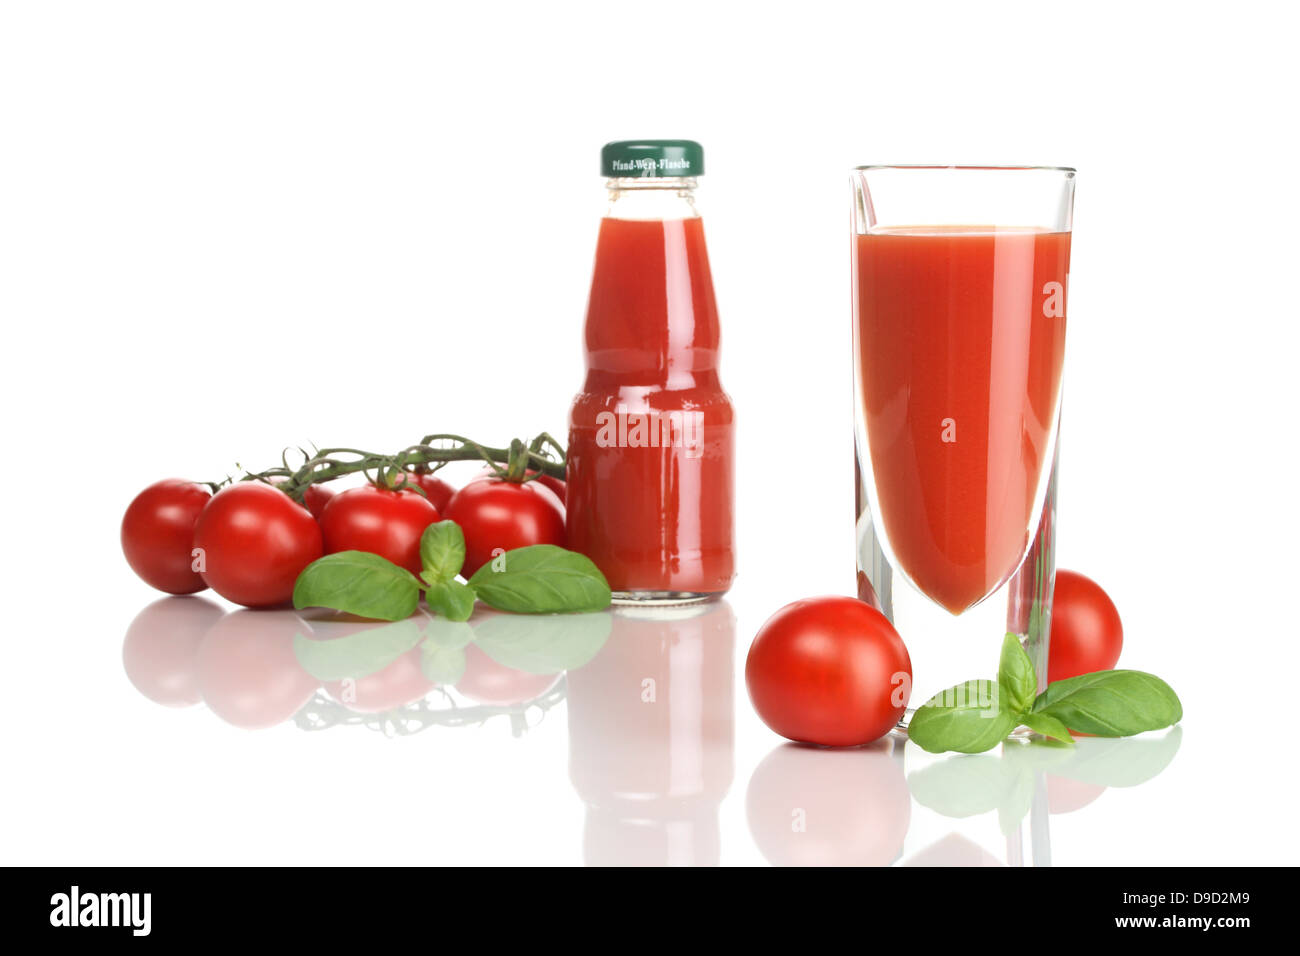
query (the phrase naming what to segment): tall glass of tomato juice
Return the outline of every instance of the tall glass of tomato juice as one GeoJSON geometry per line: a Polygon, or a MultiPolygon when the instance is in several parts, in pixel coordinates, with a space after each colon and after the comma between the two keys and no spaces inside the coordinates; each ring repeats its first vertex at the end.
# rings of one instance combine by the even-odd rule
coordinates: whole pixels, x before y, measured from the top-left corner
{"type": "Polygon", "coordinates": [[[1045,687],[1053,587],[1057,452],[1075,172],[1063,167],[866,166],[853,170],[852,252],[858,572],[859,595],[877,605],[895,624],[913,656],[913,702],[972,678],[992,676],[1004,632],[1017,633],[1045,687]]]}

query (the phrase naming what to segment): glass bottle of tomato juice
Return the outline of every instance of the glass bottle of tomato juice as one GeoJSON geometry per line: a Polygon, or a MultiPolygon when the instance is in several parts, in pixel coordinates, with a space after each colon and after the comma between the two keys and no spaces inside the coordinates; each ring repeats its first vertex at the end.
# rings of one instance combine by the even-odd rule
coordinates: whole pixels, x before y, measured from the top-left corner
{"type": "Polygon", "coordinates": [[[586,380],[571,409],[568,452],[567,546],[588,555],[608,578],[617,604],[682,604],[713,600],[728,590],[733,578],[733,409],[718,377],[719,325],[702,222],[694,201],[698,178],[703,171],[703,147],[687,140],[640,140],[606,144],[600,158],[610,201],[600,227],[585,327],[586,380]]]}

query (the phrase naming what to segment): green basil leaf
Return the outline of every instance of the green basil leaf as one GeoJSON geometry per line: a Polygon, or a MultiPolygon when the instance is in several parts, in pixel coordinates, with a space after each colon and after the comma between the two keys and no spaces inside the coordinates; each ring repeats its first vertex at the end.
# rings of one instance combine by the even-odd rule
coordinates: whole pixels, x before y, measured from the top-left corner
{"type": "Polygon", "coordinates": [[[1029,656],[1014,633],[1008,632],[1005,636],[1001,654],[998,675],[1002,705],[1013,714],[1020,715],[1030,710],[1037,694],[1037,680],[1034,667],[1029,656]]]}
{"type": "Polygon", "coordinates": [[[420,552],[423,569],[421,577],[431,586],[454,579],[464,564],[466,553],[465,539],[462,530],[454,521],[445,520],[429,525],[422,534],[420,542],[420,552]]]}
{"type": "Polygon", "coordinates": [[[423,636],[416,619],[410,618],[379,626],[364,626],[342,637],[319,639],[309,638],[300,633],[295,634],[293,646],[298,662],[310,675],[323,682],[362,678],[383,669],[402,654],[414,648],[423,636]]]}
{"type": "Polygon", "coordinates": [[[322,557],[308,565],[298,576],[293,593],[293,603],[296,608],[325,607],[373,619],[395,621],[411,616],[418,606],[419,582],[410,572],[377,555],[359,551],[344,551],[322,557]]]}
{"type": "Polygon", "coordinates": [[[563,616],[522,617],[506,614],[495,614],[487,616],[474,626],[477,646],[496,662],[506,667],[535,674],[547,675],[575,669],[588,663],[604,645],[612,629],[611,614],[606,613],[563,616]]]}
{"type": "Polygon", "coordinates": [[[533,614],[586,612],[602,610],[610,604],[611,592],[608,583],[597,567],[585,556],[554,545],[536,545],[508,551],[478,569],[469,581],[481,601],[499,610],[533,614]]]}
{"type": "Polygon", "coordinates": [[[425,597],[430,609],[437,612],[450,621],[457,622],[467,621],[472,615],[476,600],[476,594],[474,588],[453,579],[440,582],[432,585],[427,589],[425,597]]]}
{"type": "Polygon", "coordinates": [[[1074,741],[1065,724],[1055,717],[1045,712],[1031,712],[1018,715],[1020,722],[1036,733],[1073,745],[1074,741]]]}
{"type": "Polygon", "coordinates": [[[1104,737],[1127,736],[1172,725],[1182,718],[1181,702],[1168,684],[1151,674],[1130,670],[1114,670],[1090,673],[1053,683],[1035,700],[1033,712],[1049,714],[1076,732],[1104,737]]]}
{"type": "Polygon", "coordinates": [[[936,695],[914,712],[908,724],[908,737],[925,751],[937,753],[951,750],[964,753],[979,753],[993,748],[1016,727],[1016,716],[1001,708],[999,683],[987,680],[971,680],[948,689],[936,695]]]}

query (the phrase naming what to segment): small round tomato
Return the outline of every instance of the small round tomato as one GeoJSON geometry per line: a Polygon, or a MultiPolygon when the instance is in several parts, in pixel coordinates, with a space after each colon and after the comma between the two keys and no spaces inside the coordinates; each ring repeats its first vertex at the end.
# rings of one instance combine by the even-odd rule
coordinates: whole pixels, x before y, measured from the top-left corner
{"type": "Polygon", "coordinates": [[[1107,594],[1091,579],[1072,571],[1058,570],[1056,575],[1050,627],[1048,681],[1052,682],[1096,671],[1114,668],[1122,651],[1123,629],[1117,609],[1107,594]]]}
{"type": "Polygon", "coordinates": [[[200,513],[212,497],[207,488],[192,482],[176,479],[167,479],[151,485],[134,498],[126,510],[121,527],[121,545],[129,565],[140,578],[156,589],[174,594],[189,594],[203,590],[208,586],[194,568],[193,541],[194,527],[200,513]]]}
{"type": "Polygon", "coordinates": [[[131,683],[147,698],[168,707],[187,707],[202,699],[198,681],[197,655],[204,634],[225,614],[221,607],[206,599],[172,596],[156,600],[137,614],[127,630],[122,649],[124,669],[131,683]]]}
{"type": "Polygon", "coordinates": [[[480,477],[470,482],[453,496],[443,516],[459,524],[466,540],[466,560],[461,574],[467,578],[501,552],[538,544],[565,545],[565,507],[551,490],[537,482],[516,483],[493,477],[480,477]]]}
{"type": "MultiPolygon", "coordinates": [[[[546,474],[539,474],[531,469],[526,472],[528,478],[543,485],[552,491],[563,505],[567,505],[567,486],[565,480],[546,474]]],[[[491,468],[484,468],[478,477],[498,477],[497,473],[491,468]]]]}
{"type": "Polygon", "coordinates": [[[333,497],[324,510],[320,520],[325,552],[329,554],[352,550],[363,551],[379,555],[417,575],[422,569],[419,540],[428,526],[441,520],[438,510],[419,492],[408,489],[397,491],[368,484],[361,487],[346,490],[333,497]]]}
{"type": "Polygon", "coordinates": [[[310,699],[319,685],[300,665],[294,650],[295,635],[309,631],[308,626],[291,610],[262,611],[240,610],[223,616],[205,635],[198,652],[199,685],[206,705],[223,720],[237,727],[250,730],[270,727],[290,719],[310,699]]]}
{"type": "Polygon", "coordinates": [[[290,601],[298,573],[323,554],[321,529],[308,510],[271,485],[253,480],[230,485],[214,496],[200,514],[193,533],[203,578],[222,598],[251,607],[273,606],[290,601]]]}
{"type": "MultiPolygon", "coordinates": [[[[315,483],[306,488],[303,495],[303,503],[313,517],[319,520],[325,506],[334,496],[335,492],[322,483],[315,483]]],[[[283,477],[273,477],[270,482],[275,485],[279,485],[289,480],[283,477]]]]}
{"type": "Polygon", "coordinates": [[[448,482],[434,474],[427,474],[407,473],[407,480],[423,490],[428,501],[438,510],[440,514],[444,512],[456,489],[448,482]]]}
{"type": "Polygon", "coordinates": [[[911,687],[911,661],[903,641],[883,614],[854,597],[832,596],[795,601],[775,613],[761,628],[750,649],[746,665],[746,682],[754,709],[772,730],[793,740],[829,746],[854,746],[874,741],[889,732],[903,716],[911,687]]]}

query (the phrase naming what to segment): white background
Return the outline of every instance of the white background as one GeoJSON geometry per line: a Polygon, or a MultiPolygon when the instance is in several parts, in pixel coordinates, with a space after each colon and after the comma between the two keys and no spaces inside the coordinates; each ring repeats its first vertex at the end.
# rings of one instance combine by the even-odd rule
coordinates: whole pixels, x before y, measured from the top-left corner
{"type": "MultiPolygon", "coordinates": [[[[582,806],[566,778],[563,713],[516,741],[502,724],[390,741],[355,727],[310,736],[290,726],[242,734],[201,710],[167,712],[134,693],[120,667],[122,633],[153,595],[120,560],[116,525],[133,493],[159,477],[220,478],[240,464],[265,467],[289,444],[344,444],[391,450],[442,429],[497,441],[563,429],[568,401],[581,381],[580,327],[603,192],[596,157],[606,139],[696,137],[708,153],[701,195],[724,329],[724,379],[740,414],[736,666],[763,618],[794,598],[853,588],[847,168],[869,162],[1054,164],[1078,167],[1061,469],[1060,565],[1089,573],[1111,592],[1126,622],[1124,665],[1157,671],[1180,691],[1186,710],[1180,754],[1161,776],[1061,819],[1057,863],[1292,862],[1295,853],[1292,679],[1296,669],[1295,352],[1294,26],[1281,4],[744,4],[639,5],[262,2],[5,3],[0,21],[0,319],[4,327],[2,508],[5,648],[3,841],[9,862],[580,862],[582,806]]],[[[763,862],[745,825],[745,783],[778,740],[755,719],[737,682],[735,780],[720,807],[723,863],[763,862]]]]}

